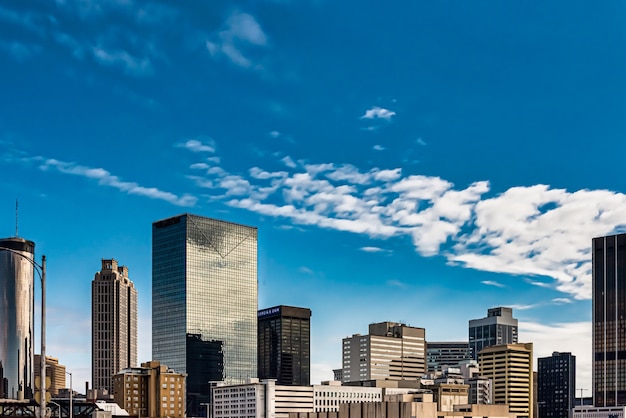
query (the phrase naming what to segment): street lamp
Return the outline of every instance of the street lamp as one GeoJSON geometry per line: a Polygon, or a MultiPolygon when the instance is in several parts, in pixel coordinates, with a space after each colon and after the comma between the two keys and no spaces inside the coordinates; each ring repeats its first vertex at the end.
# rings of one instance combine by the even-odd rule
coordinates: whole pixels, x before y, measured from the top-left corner
{"type": "Polygon", "coordinates": [[[61,408],[60,404],[57,403],[53,401],[50,401],[50,403],[56,405],[58,410],[58,418],[61,418],[61,408]]]}
{"type": "Polygon", "coordinates": [[[64,372],[70,376],[70,385],[69,404],[69,410],[70,408],[69,414],[69,418],[73,418],[73,393],[72,376],[72,372],[64,372]]]}
{"type": "Polygon", "coordinates": [[[45,346],[46,336],[45,332],[46,328],[46,307],[45,303],[46,287],[46,256],[42,255],[41,265],[37,264],[34,260],[26,256],[19,251],[10,248],[0,247],[0,251],[6,251],[18,255],[31,264],[36,272],[40,276],[42,292],[41,297],[41,346],[40,377],[40,391],[41,395],[40,404],[40,417],[45,418],[46,414],[46,367],[45,346]]]}

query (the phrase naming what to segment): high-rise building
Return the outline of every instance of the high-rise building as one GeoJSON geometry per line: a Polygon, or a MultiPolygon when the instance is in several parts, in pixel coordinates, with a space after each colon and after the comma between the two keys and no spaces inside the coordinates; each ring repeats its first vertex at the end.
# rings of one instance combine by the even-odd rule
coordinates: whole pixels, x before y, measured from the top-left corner
{"type": "Polygon", "coordinates": [[[456,367],[462,363],[472,359],[471,353],[468,342],[427,342],[426,346],[427,354],[427,371],[430,372],[442,371],[442,367],[445,366],[456,367]]]}
{"type": "MultiPolygon", "coordinates": [[[[51,383],[47,391],[50,392],[51,396],[58,396],[60,389],[66,389],[66,368],[64,365],[60,364],[57,358],[46,356],[46,378],[50,378],[51,383]]],[[[35,354],[34,359],[34,376],[36,377],[40,376],[40,368],[41,354],[35,354]]]]}
{"type": "Polygon", "coordinates": [[[310,382],[310,325],[311,309],[294,307],[282,305],[258,311],[258,379],[276,379],[276,385],[293,385],[308,386],[310,382]]]}
{"type": "Polygon", "coordinates": [[[626,337],[624,333],[626,326],[626,234],[611,235],[592,239],[592,265],[593,343],[593,390],[594,406],[599,407],[622,406],[626,405],[626,337]]]}
{"type": "Polygon", "coordinates": [[[34,325],[33,311],[34,307],[34,242],[17,237],[0,239],[0,399],[15,399],[20,400],[32,398],[33,393],[34,365],[33,339],[34,325]]]}
{"type": "Polygon", "coordinates": [[[187,414],[197,416],[207,409],[199,404],[209,402],[210,382],[240,383],[257,376],[257,296],[258,290],[257,267],[257,228],[189,214],[185,214],[152,223],[152,352],[153,358],[181,373],[187,374],[187,414]]]}
{"type": "Polygon", "coordinates": [[[155,418],[185,418],[185,376],[172,370],[156,361],[141,363],[141,367],[127,368],[122,370],[113,377],[113,383],[114,389],[113,393],[115,402],[132,416],[155,418]]]}
{"type": "Polygon", "coordinates": [[[518,320],[512,317],[512,308],[506,307],[498,307],[488,309],[487,317],[479,319],[469,320],[469,343],[474,361],[478,359],[478,354],[483,348],[495,345],[510,344],[514,344],[518,342],[518,320]]]}
{"type": "Polygon", "coordinates": [[[576,357],[568,352],[553,352],[552,356],[537,359],[538,363],[537,380],[537,400],[536,404],[538,409],[537,414],[538,418],[571,418],[571,411],[575,405],[575,386],[576,364],[576,357]]]}
{"type": "Polygon", "coordinates": [[[348,382],[386,379],[391,380],[417,380],[426,372],[425,329],[392,322],[383,322],[369,325],[369,334],[365,336],[358,334],[343,339],[343,357],[342,361],[343,369],[342,382],[348,382]]]}
{"type": "Polygon", "coordinates": [[[128,278],[128,268],[124,266],[118,266],[118,262],[114,259],[102,259],[101,271],[96,273],[92,285],[92,382],[94,389],[105,389],[111,394],[113,390],[112,377],[122,369],[137,366],[137,292],[132,281],[128,278]]]}
{"type": "Polygon", "coordinates": [[[493,399],[493,404],[507,404],[511,413],[517,414],[518,418],[532,418],[534,405],[533,398],[533,343],[518,343],[492,346],[481,349],[479,356],[479,363],[481,376],[492,380],[494,390],[493,399]]]}

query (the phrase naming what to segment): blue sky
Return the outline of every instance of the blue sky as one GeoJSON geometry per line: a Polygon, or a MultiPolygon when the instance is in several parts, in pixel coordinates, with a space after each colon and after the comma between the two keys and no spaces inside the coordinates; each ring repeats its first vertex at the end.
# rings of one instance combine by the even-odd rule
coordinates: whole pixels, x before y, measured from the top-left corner
{"type": "Polygon", "coordinates": [[[102,258],[114,258],[127,266],[140,294],[140,361],[150,360],[151,222],[185,212],[259,226],[259,308],[283,304],[312,308],[312,381],[328,380],[341,364],[341,338],[366,331],[368,323],[389,320],[425,327],[428,341],[467,340],[467,320],[483,317],[490,306],[509,305],[520,322],[520,341],[534,342],[537,356],[569,350],[578,356],[578,388],[590,389],[591,307],[590,245],[592,237],[623,231],[626,224],[626,179],[621,173],[625,146],[626,74],[624,3],[552,2],[493,2],[253,1],[175,1],[7,0],[0,5],[0,191],[0,236],[15,234],[15,198],[20,199],[19,234],[36,242],[38,255],[47,254],[49,270],[48,352],[74,371],[74,382],[90,380],[90,284],[102,258]]]}

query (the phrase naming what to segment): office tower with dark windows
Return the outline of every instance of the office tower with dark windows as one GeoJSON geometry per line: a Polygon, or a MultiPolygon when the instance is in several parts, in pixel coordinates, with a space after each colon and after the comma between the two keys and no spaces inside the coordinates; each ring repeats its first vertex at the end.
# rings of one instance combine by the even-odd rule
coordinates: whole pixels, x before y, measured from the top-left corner
{"type": "Polygon", "coordinates": [[[209,394],[212,382],[223,381],[230,384],[241,383],[257,376],[257,294],[258,290],[257,271],[257,228],[189,214],[184,214],[152,223],[152,358],[187,376],[187,414],[195,416],[206,413],[206,407],[201,404],[210,402],[209,394]]]}
{"type": "Polygon", "coordinates": [[[512,317],[512,308],[506,307],[498,307],[488,309],[487,317],[479,319],[469,320],[469,344],[473,359],[477,361],[479,352],[484,348],[495,345],[510,344],[514,344],[518,342],[518,320],[512,317]]]}
{"type": "Polygon", "coordinates": [[[128,275],[128,267],[119,265],[115,259],[101,259],[101,271],[97,272],[92,283],[92,383],[95,390],[105,389],[111,394],[113,390],[113,384],[112,377],[122,369],[137,366],[137,291],[128,275]]]}
{"type": "Polygon", "coordinates": [[[534,399],[533,394],[533,343],[517,343],[491,346],[481,349],[479,356],[479,364],[481,376],[492,381],[493,387],[493,403],[509,405],[510,414],[515,414],[519,418],[533,418],[534,399]]]}
{"type": "Polygon", "coordinates": [[[576,357],[568,352],[554,352],[551,357],[538,358],[537,385],[537,400],[536,404],[538,408],[537,415],[538,418],[571,418],[571,412],[575,405],[575,391],[576,357]]]}
{"type": "Polygon", "coordinates": [[[456,367],[462,363],[472,359],[471,353],[468,342],[427,342],[426,346],[427,358],[427,371],[430,372],[442,371],[443,366],[456,367]]]}
{"type": "Polygon", "coordinates": [[[626,335],[624,331],[626,327],[626,234],[615,235],[593,238],[592,243],[592,282],[593,330],[592,334],[593,346],[593,390],[594,406],[599,407],[626,406],[626,335]]]}
{"type": "Polygon", "coordinates": [[[282,305],[258,311],[258,379],[276,379],[276,385],[289,385],[308,386],[310,382],[310,325],[311,309],[294,307],[282,305]]]}
{"type": "Polygon", "coordinates": [[[18,237],[0,239],[0,399],[11,399],[22,400],[32,398],[33,393],[34,365],[33,339],[34,327],[34,251],[35,243],[18,237]]]}
{"type": "Polygon", "coordinates": [[[342,382],[352,382],[374,380],[419,380],[426,371],[425,329],[394,322],[383,322],[369,325],[369,335],[363,335],[357,334],[343,339],[342,382]]]}

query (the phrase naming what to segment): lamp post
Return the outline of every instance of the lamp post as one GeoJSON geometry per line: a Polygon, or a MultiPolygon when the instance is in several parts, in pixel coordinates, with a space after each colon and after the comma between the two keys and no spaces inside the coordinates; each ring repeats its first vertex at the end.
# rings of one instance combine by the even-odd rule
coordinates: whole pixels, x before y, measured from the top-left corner
{"type": "Polygon", "coordinates": [[[73,393],[72,376],[72,372],[64,372],[70,376],[70,384],[69,403],[69,418],[73,418],[73,393]]]}
{"type": "Polygon", "coordinates": [[[28,257],[21,252],[10,248],[0,247],[0,251],[6,251],[19,256],[30,263],[38,274],[40,276],[42,292],[41,297],[41,346],[40,377],[40,418],[46,418],[46,366],[45,346],[46,336],[46,306],[45,302],[46,288],[46,256],[42,255],[41,265],[37,264],[34,260],[28,257]]]}
{"type": "Polygon", "coordinates": [[[60,404],[57,403],[53,401],[50,401],[50,403],[56,405],[58,410],[58,418],[61,418],[61,408],[60,404]]]}

